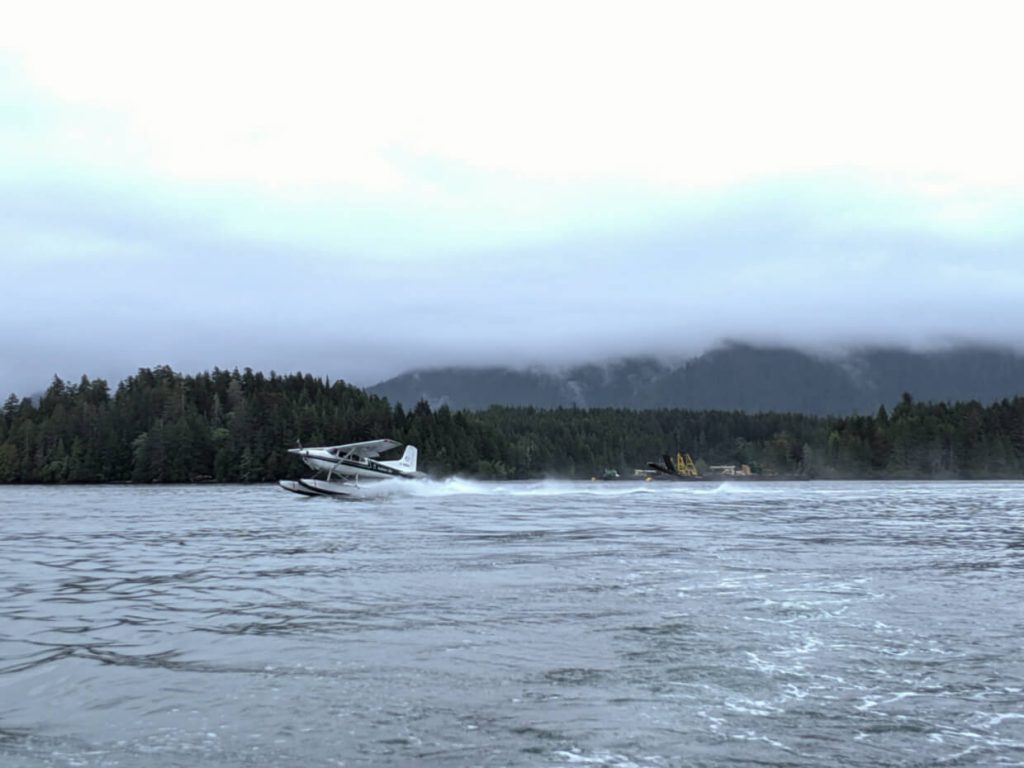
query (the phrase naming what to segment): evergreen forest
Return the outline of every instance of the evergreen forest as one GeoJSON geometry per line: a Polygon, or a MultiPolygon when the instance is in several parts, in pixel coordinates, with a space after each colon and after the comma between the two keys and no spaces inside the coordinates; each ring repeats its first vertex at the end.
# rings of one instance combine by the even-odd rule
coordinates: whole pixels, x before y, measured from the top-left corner
{"type": "Polygon", "coordinates": [[[624,475],[676,450],[691,453],[700,468],[719,464],[748,465],[761,476],[822,478],[1024,478],[1024,398],[1005,399],[987,406],[977,403],[919,403],[906,393],[890,412],[882,407],[874,416],[820,417],[796,414],[713,411],[495,407],[482,411],[455,411],[421,402],[409,411],[355,387],[301,373],[285,375],[219,370],[188,376],[162,367],[140,370],[112,391],[106,381],[84,377],[76,384],[56,378],[39,399],[8,397],[0,415],[0,483],[99,483],[263,482],[309,474],[286,449],[297,444],[323,445],[386,437],[418,446],[421,469],[437,477],[455,474],[482,478],[591,477],[613,468],[624,475]]]}

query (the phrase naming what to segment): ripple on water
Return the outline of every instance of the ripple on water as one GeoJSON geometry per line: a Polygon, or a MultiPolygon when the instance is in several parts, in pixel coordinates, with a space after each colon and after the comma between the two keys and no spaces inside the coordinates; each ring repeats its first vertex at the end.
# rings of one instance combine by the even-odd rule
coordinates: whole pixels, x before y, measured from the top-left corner
{"type": "Polygon", "coordinates": [[[268,487],[0,488],[0,762],[5,766],[219,765],[780,765],[1024,765],[1024,664],[1020,652],[1024,598],[1024,485],[1015,483],[782,483],[696,487],[554,482],[493,484],[459,481],[418,486],[411,496],[342,504],[294,499],[268,487]]]}

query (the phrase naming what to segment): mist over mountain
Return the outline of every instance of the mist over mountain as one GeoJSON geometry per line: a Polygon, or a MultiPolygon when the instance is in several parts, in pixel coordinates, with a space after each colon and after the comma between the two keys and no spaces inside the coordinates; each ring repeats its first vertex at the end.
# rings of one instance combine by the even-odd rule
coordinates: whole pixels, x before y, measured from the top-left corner
{"type": "Polygon", "coordinates": [[[821,415],[873,414],[882,404],[891,409],[907,391],[918,401],[979,401],[985,404],[1024,393],[1024,355],[998,349],[969,347],[924,353],[897,349],[866,349],[831,358],[793,349],[733,345],[716,349],[677,365],[652,358],[628,358],[601,364],[582,365],[563,370],[452,367],[409,372],[374,385],[367,390],[409,407],[424,399],[434,407],[445,405],[455,409],[481,409],[493,405],[556,407],[620,407],[636,409],[670,408],[792,412],[821,415]]]}

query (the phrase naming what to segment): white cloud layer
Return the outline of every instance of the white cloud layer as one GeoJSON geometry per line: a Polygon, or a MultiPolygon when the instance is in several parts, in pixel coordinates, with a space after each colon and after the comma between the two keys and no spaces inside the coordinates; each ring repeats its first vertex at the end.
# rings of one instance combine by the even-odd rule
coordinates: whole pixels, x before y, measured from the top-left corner
{"type": "Polygon", "coordinates": [[[1024,215],[1024,103],[1016,95],[1024,53],[1017,39],[1024,12],[1017,3],[473,3],[231,4],[23,4],[7,12],[0,33],[0,257],[7,299],[0,308],[0,389],[37,390],[53,373],[122,376],[139,366],[167,362],[191,370],[219,365],[308,370],[368,383],[412,366],[474,362],[551,362],[634,352],[693,353],[723,338],[794,343],[822,348],[865,343],[934,344],[964,339],[1015,345],[1022,322],[1024,215]]]}

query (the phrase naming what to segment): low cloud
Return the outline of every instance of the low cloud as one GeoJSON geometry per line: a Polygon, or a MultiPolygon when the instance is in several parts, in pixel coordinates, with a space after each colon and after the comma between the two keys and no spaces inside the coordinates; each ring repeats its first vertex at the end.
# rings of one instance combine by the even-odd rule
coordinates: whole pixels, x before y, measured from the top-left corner
{"type": "Polygon", "coordinates": [[[409,369],[445,365],[561,365],[645,353],[678,359],[725,341],[793,345],[830,354],[862,345],[940,346],[961,343],[1019,346],[1024,290],[1024,156],[1018,150],[1024,115],[1012,97],[1021,58],[1012,3],[972,15],[930,8],[923,36],[919,9],[860,4],[853,13],[815,2],[764,6],[655,4],[633,14],[582,3],[525,5],[505,14],[487,6],[441,3],[421,10],[308,3],[290,14],[188,3],[161,18],[130,4],[66,9],[58,26],[50,11],[23,3],[0,31],[0,392],[37,393],[53,377],[101,376],[116,382],[141,366],[168,364],[189,373],[217,366],[311,372],[367,385],[409,369]]]}
{"type": "MultiPolygon", "coordinates": [[[[1017,346],[1024,319],[1024,272],[1019,267],[1020,237],[957,237],[943,232],[901,231],[887,225],[843,227],[843,214],[878,201],[839,195],[843,205],[807,205],[815,196],[813,178],[804,186],[737,190],[709,210],[679,205],[678,213],[614,236],[600,229],[499,247],[442,248],[434,242],[429,255],[381,256],[363,245],[346,248],[344,241],[286,241],[225,229],[216,215],[202,209],[165,211],[158,196],[140,199],[109,194],[100,202],[86,190],[40,188],[27,202],[19,189],[0,190],[4,213],[2,241],[10,290],[0,312],[0,388],[25,394],[42,389],[54,373],[73,380],[83,373],[118,380],[139,367],[167,363],[185,371],[234,366],[283,371],[303,370],[366,385],[408,369],[453,364],[558,365],[641,353],[686,358],[725,340],[798,346],[828,352],[864,345],[940,346],[958,342],[1017,346]]],[[[821,196],[837,198],[836,185],[828,185],[821,196]]]]}

